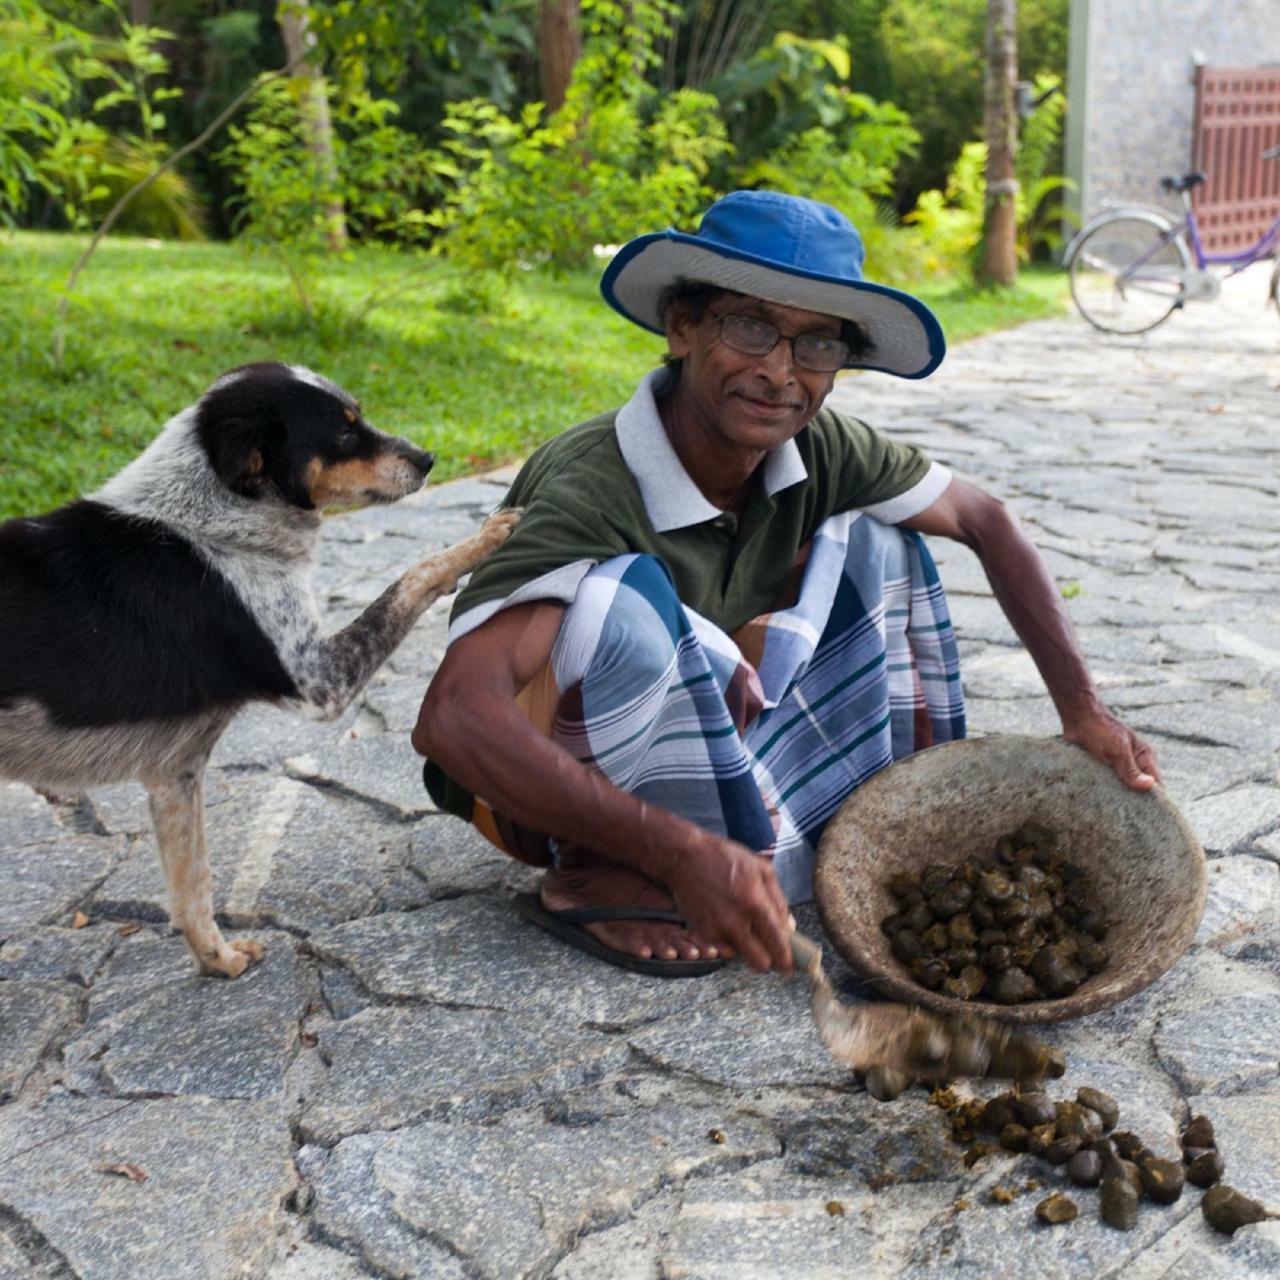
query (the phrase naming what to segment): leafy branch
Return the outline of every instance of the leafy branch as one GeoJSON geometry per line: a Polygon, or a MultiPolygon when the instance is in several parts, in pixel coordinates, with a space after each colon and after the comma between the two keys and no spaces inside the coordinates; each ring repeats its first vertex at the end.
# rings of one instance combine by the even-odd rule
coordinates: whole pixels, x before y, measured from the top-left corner
{"type": "Polygon", "coordinates": [[[281,68],[258,77],[224,108],[200,134],[172,153],[143,178],[125,191],[104,217],[87,247],[70,272],[60,300],[55,325],[52,354],[55,367],[60,366],[65,352],[66,320],[71,294],[77,282],[99,245],[134,198],[144,191],[187,156],[200,148],[251,98],[267,84],[278,79],[287,78],[297,66],[309,56],[309,51],[304,51],[281,68]]]}

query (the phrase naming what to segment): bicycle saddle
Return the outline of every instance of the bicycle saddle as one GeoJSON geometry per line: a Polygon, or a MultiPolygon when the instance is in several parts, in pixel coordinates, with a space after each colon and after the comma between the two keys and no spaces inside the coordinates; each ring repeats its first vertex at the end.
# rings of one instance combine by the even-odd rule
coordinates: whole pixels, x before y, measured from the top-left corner
{"type": "Polygon", "coordinates": [[[1161,188],[1166,191],[1174,193],[1180,193],[1191,189],[1206,181],[1206,174],[1199,171],[1193,171],[1180,177],[1168,176],[1162,177],[1160,181],[1161,188]]]}

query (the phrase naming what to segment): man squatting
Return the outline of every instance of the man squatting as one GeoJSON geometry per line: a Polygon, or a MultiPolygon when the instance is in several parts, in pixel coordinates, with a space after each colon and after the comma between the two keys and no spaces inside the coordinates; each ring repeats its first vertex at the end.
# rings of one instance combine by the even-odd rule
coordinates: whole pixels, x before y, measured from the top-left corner
{"type": "Polygon", "coordinates": [[[921,379],[938,367],[946,348],[938,321],[919,299],[862,278],[862,239],[844,215],[817,202],[765,191],[737,191],[714,204],[693,236],[670,230],[637,238],[620,251],[601,280],[605,300],[628,319],[667,338],[667,365],[644,379],[627,405],[568,430],[534,452],[506,498],[525,512],[512,538],[478,568],[454,604],[448,647],[412,733],[432,795],[516,859],[547,868],[539,893],[516,901],[521,912],[570,943],[623,967],[671,975],[704,973],[738,954],[756,970],[791,970],[789,904],[809,899],[815,846],[826,822],[861,781],[905,754],[965,735],[956,644],[934,565],[919,534],[948,536],[974,550],[1008,619],[1036,663],[1061,718],[1063,733],[1140,791],[1161,780],[1153,750],[1106,709],[1089,674],[1054,579],[1004,503],[908,446],[822,406],[841,367],[921,379]]]}

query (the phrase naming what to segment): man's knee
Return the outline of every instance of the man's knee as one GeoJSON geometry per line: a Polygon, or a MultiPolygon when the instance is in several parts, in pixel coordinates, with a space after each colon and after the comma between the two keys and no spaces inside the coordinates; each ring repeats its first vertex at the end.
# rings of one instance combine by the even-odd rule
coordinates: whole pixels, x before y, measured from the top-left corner
{"type": "Polygon", "coordinates": [[[654,556],[629,555],[602,563],[585,576],[573,604],[566,610],[553,655],[557,681],[562,689],[585,680],[606,680],[618,683],[620,695],[648,688],[672,669],[679,640],[689,633],[689,626],[668,571],[654,556]]]}

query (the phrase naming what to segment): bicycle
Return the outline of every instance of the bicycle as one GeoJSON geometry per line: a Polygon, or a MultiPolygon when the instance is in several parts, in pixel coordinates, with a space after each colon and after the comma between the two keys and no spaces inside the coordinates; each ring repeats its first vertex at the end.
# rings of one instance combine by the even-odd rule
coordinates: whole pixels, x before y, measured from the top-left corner
{"type": "MultiPolygon", "coordinates": [[[[1218,296],[1222,279],[1235,275],[1280,249],[1280,214],[1253,245],[1232,254],[1206,254],[1189,193],[1207,178],[1203,172],[1195,171],[1176,177],[1162,177],[1161,189],[1180,195],[1185,211],[1181,221],[1175,221],[1163,210],[1137,206],[1120,206],[1104,210],[1079,230],[1064,255],[1064,265],[1069,273],[1072,298],[1084,319],[1105,333],[1136,334],[1153,329],[1189,301],[1211,301],[1218,296]],[[1224,276],[1212,269],[1229,267],[1224,276]]],[[[1267,295],[1280,314],[1280,260],[1277,256],[1267,295]]],[[[1263,159],[1280,159],[1280,145],[1262,152],[1263,159]]]]}

